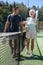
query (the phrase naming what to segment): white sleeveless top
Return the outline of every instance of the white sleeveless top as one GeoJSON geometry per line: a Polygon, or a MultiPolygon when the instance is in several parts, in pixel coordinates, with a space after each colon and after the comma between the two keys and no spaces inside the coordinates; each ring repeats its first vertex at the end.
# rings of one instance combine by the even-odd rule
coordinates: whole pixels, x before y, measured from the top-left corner
{"type": "Polygon", "coordinates": [[[27,22],[29,29],[34,30],[36,30],[36,26],[35,28],[36,23],[36,19],[34,18],[28,17],[27,20],[27,22]]]}

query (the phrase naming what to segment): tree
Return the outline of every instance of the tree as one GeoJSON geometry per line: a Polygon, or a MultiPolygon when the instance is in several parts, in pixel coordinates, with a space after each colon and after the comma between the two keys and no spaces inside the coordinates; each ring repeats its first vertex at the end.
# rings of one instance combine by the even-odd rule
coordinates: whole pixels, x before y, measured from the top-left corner
{"type": "Polygon", "coordinates": [[[29,17],[29,12],[30,8],[28,8],[27,13],[27,17],[29,17]]]}
{"type": "Polygon", "coordinates": [[[39,9],[39,13],[38,17],[40,21],[43,21],[43,6],[39,9]]]}
{"type": "Polygon", "coordinates": [[[1,15],[0,16],[0,23],[1,23],[3,19],[1,15]]]}
{"type": "Polygon", "coordinates": [[[17,4],[17,6],[18,6],[20,10],[20,14],[22,18],[22,20],[26,20],[27,16],[27,8],[22,2],[21,4],[17,4]],[[23,5],[22,6],[22,4],[23,4],[23,5]]]}
{"type": "Polygon", "coordinates": [[[12,5],[12,7],[15,7],[16,5],[15,0],[12,5]]]}
{"type": "Polygon", "coordinates": [[[38,10],[37,9],[35,5],[34,6],[33,4],[32,9],[38,10]]]}

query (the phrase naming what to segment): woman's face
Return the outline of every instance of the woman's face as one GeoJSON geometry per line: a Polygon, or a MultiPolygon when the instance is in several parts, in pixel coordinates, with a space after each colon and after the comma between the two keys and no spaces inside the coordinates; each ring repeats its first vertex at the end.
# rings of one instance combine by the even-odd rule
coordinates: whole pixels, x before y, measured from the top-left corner
{"type": "Polygon", "coordinates": [[[35,18],[35,13],[33,11],[30,13],[32,18],[35,18]]]}

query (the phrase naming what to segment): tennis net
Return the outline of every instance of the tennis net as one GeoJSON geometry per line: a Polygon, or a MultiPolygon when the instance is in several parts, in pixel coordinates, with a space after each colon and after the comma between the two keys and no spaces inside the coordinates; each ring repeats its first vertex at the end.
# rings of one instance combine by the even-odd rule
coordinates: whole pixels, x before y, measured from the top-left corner
{"type": "Polygon", "coordinates": [[[23,31],[24,35],[23,33],[23,36],[21,36],[21,32],[11,33],[0,33],[0,65],[19,65],[19,60],[17,59],[20,59],[20,53],[23,49],[25,44],[24,42],[25,34],[26,31],[23,31]],[[12,44],[14,45],[14,40],[16,36],[17,38],[19,41],[17,45],[17,50],[15,51],[19,54],[18,55],[16,58],[12,58],[12,56],[10,52],[11,50],[9,46],[9,40],[11,36],[12,40],[12,44]],[[6,40],[3,40],[3,36],[5,39],[6,40]],[[17,37],[17,36],[18,36],[19,37],[17,37]],[[19,46],[19,44],[20,44],[20,45],[19,46]]]}

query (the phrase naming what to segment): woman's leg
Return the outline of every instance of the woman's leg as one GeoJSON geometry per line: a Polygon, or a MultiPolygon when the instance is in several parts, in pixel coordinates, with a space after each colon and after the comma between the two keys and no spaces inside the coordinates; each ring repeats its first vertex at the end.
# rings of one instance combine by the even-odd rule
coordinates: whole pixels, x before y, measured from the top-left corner
{"type": "Polygon", "coordinates": [[[29,49],[30,39],[27,39],[26,42],[26,53],[24,54],[29,54],[29,49]]]}
{"type": "Polygon", "coordinates": [[[27,50],[29,50],[30,39],[27,39],[27,50]]]}
{"type": "Polygon", "coordinates": [[[31,42],[31,53],[33,53],[34,47],[34,39],[32,39],[31,42]]]}
{"type": "Polygon", "coordinates": [[[29,52],[29,48],[30,40],[31,35],[31,31],[30,29],[27,33],[26,31],[26,39],[27,37],[26,42],[27,40],[26,44],[26,48],[27,52],[29,52]]]}

